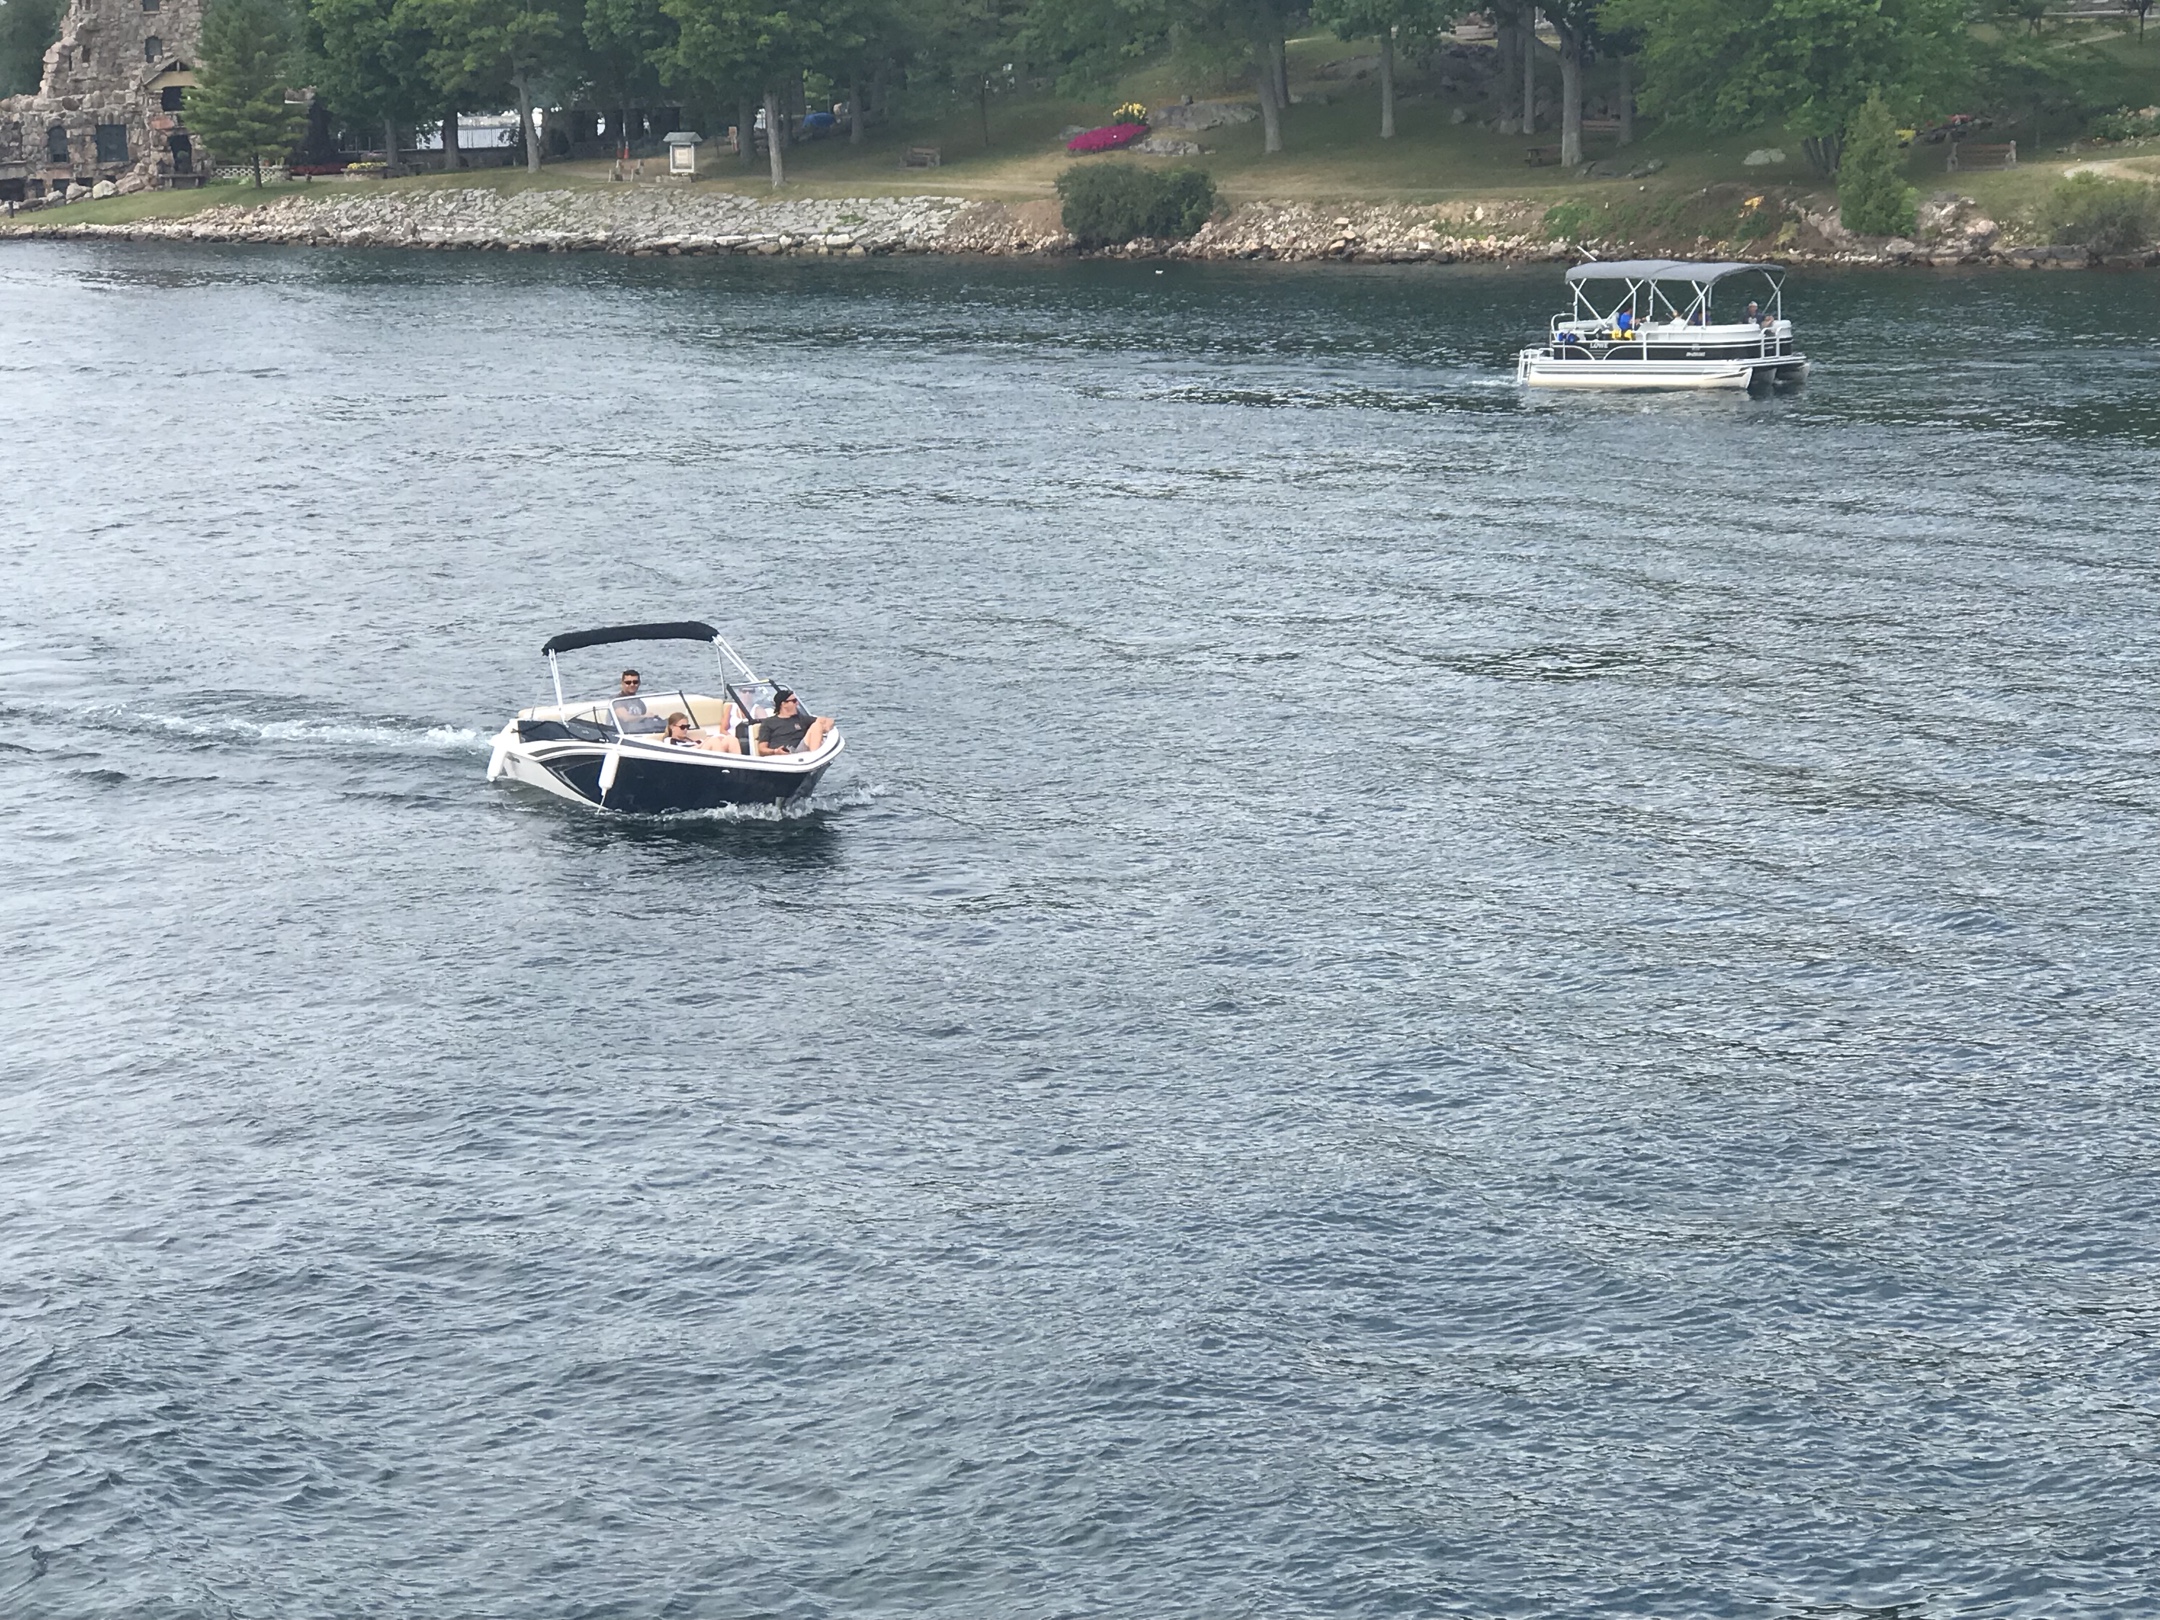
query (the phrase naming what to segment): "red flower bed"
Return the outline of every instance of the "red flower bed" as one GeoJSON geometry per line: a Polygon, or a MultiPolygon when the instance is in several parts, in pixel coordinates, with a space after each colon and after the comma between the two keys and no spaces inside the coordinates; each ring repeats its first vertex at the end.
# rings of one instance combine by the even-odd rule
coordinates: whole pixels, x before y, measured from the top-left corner
{"type": "Polygon", "coordinates": [[[1067,142],[1068,151],[1076,153],[1094,153],[1126,146],[1146,136],[1149,127],[1143,123],[1122,123],[1086,131],[1067,142]]]}
{"type": "Polygon", "coordinates": [[[289,176],[300,177],[337,175],[345,172],[347,164],[341,161],[333,164],[321,165],[290,165],[287,171],[289,176]]]}

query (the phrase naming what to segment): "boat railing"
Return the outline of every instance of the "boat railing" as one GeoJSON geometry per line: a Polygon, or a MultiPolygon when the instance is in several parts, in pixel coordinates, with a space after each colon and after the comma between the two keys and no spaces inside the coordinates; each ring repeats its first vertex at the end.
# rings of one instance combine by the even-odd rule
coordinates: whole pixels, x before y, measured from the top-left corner
{"type": "MultiPolygon", "coordinates": [[[[1760,331],[1768,331],[1779,337],[1790,336],[1790,323],[1780,320],[1767,329],[1743,320],[1699,325],[1688,323],[1647,323],[1632,327],[1627,342],[1652,341],[1670,342],[1682,337],[1699,340],[1733,342],[1760,331]]],[[[1563,333],[1572,333],[1586,340],[1608,341],[1614,328],[1611,318],[1587,320],[1556,316],[1549,323],[1549,339],[1556,342],[1563,333]]]]}
{"type": "Polygon", "coordinates": [[[1614,338],[1611,325],[1554,319],[1545,346],[1558,352],[1573,349],[1608,357],[1638,349],[1645,358],[1653,346],[1667,347],[1683,342],[1693,345],[1715,345],[1729,352],[1737,345],[1743,355],[1752,347],[1758,358],[1774,358],[1790,353],[1791,325],[1782,320],[1760,327],[1745,322],[1704,326],[1649,326],[1633,328],[1625,338],[1614,338]]]}

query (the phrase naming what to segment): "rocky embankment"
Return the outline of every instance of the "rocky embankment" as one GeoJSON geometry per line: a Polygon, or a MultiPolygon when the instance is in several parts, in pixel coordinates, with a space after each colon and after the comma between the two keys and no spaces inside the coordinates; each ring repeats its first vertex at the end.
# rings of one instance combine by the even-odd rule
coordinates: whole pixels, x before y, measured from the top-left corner
{"type": "MultiPolygon", "coordinates": [[[[860,257],[891,253],[1037,255],[1074,252],[1053,200],[1008,204],[939,197],[778,200],[649,184],[616,188],[502,193],[487,189],[385,190],[327,183],[318,192],[213,205],[189,214],[109,224],[70,220],[68,207],[19,215],[9,233],[17,236],[464,250],[604,252],[644,256],[749,254],[860,257]]],[[[1115,256],[1380,263],[1531,262],[1645,255],[1765,257],[1804,263],[2004,264],[2065,268],[2093,262],[2083,249],[2017,246],[1967,198],[1944,194],[1928,200],[1917,240],[1857,238],[1798,198],[1771,201],[1777,227],[1744,241],[1555,239],[1545,200],[1342,206],[1252,203],[1225,210],[1188,241],[1137,241],[1108,251],[1115,256]]],[[[2105,261],[2123,267],[2160,261],[2155,255],[2105,261]]]]}

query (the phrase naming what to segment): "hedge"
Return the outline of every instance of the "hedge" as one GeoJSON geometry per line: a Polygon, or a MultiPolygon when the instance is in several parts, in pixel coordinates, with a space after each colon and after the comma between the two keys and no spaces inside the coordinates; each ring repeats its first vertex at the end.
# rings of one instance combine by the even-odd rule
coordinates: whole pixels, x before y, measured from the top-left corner
{"type": "Polygon", "coordinates": [[[1074,166],[1056,181],[1065,228],[1084,249],[1121,244],[1140,237],[1185,239],[1195,234],[1214,212],[1217,190],[1207,173],[1193,169],[1157,170],[1121,162],[1074,166]]]}

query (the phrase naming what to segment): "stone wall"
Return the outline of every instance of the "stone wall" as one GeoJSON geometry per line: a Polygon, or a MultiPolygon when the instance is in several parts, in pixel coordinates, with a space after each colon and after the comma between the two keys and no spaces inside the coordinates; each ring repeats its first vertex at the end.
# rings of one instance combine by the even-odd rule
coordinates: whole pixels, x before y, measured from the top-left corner
{"type": "Polygon", "coordinates": [[[201,174],[210,155],[185,127],[184,110],[166,104],[184,100],[200,39],[204,0],[71,0],[59,40],[46,54],[41,88],[35,94],[0,100],[0,198],[20,202],[103,184],[133,191],[201,174]]]}
{"type": "MultiPolygon", "coordinates": [[[[1073,253],[1054,198],[1014,204],[935,196],[839,199],[771,198],[670,182],[503,193],[487,187],[394,189],[379,181],[326,181],[304,192],[258,199],[247,192],[193,212],[111,224],[82,221],[74,208],[0,224],[0,242],[12,237],[663,255],[789,255],[856,258],[893,253],[1031,255],[1073,253]]],[[[1563,242],[1545,234],[1546,198],[1485,199],[1423,204],[1249,202],[1224,211],[1188,242],[1139,241],[1107,251],[1121,257],[1405,264],[1572,262],[1583,257],[1730,257],[1735,246],[1694,240],[1563,242]]],[[[1922,205],[1920,241],[1855,237],[1795,199],[1788,210],[1806,223],[1768,248],[1747,246],[1749,255],[1791,264],[1997,265],[2060,269],[2102,264],[2111,268],[2160,267],[2160,252],[2098,260],[2081,248],[2014,245],[1970,199],[1943,193],[1922,205]]]]}

